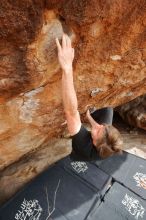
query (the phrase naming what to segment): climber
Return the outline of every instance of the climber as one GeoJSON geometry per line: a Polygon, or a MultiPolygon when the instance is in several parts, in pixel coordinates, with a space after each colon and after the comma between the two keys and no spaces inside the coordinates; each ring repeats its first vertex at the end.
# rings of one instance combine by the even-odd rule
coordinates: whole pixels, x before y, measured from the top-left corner
{"type": "Polygon", "coordinates": [[[72,48],[71,41],[67,34],[63,34],[62,39],[62,45],[56,37],[56,43],[58,51],[58,59],[63,72],[62,75],[62,94],[64,110],[67,123],[68,130],[71,136],[72,140],[72,144],[73,152],[83,157],[87,160],[91,160],[95,159],[99,156],[102,158],[106,158],[116,153],[122,153],[122,140],[119,132],[116,128],[112,126],[113,109],[109,107],[94,111],[91,115],[88,108],[86,112],[86,117],[91,126],[91,133],[86,129],[81,122],[80,115],[78,109],[78,103],[73,81],[73,67],[72,65],[74,57],[74,48],[72,48]]]}

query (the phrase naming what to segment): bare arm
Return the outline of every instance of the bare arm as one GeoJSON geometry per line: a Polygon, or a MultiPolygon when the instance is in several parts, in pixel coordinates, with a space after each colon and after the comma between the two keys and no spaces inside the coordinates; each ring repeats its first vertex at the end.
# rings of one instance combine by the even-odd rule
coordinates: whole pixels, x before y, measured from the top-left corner
{"type": "Polygon", "coordinates": [[[71,42],[69,37],[68,36],[64,34],[62,38],[62,44],[61,46],[57,38],[56,41],[56,42],[58,50],[58,56],[59,62],[63,71],[62,76],[62,92],[63,104],[67,122],[67,124],[70,135],[73,135],[77,133],[80,129],[81,125],[80,116],[78,110],[78,104],[75,90],[73,80],[73,71],[72,64],[74,57],[74,50],[71,46],[71,42]]]}
{"type": "Polygon", "coordinates": [[[94,120],[90,114],[89,108],[86,113],[86,116],[88,120],[92,127],[92,128],[97,126],[97,122],[94,120]]]}

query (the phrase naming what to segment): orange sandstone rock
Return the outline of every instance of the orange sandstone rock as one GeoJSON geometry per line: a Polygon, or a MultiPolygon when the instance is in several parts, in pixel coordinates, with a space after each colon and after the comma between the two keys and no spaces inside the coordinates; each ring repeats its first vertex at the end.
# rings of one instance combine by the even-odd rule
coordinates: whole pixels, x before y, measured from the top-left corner
{"type": "Polygon", "coordinates": [[[57,59],[57,51],[55,43],[55,37],[61,38],[63,32],[66,32],[71,37],[74,48],[75,46],[74,78],[79,104],[79,110],[82,115],[87,105],[93,105],[98,108],[108,106],[114,107],[127,102],[146,92],[146,0],[140,0],[126,1],[120,0],[111,1],[99,0],[49,0],[43,1],[37,0],[6,1],[0,0],[0,104],[0,170],[1,170],[33,151],[38,151],[40,147],[54,137],[60,137],[64,129],[65,120],[63,112],[61,93],[61,71],[57,59]]]}

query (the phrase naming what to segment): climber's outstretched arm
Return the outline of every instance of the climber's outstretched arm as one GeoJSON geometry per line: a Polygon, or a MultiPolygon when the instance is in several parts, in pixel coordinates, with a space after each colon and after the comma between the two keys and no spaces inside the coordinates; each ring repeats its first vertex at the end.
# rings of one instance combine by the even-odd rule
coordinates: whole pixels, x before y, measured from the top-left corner
{"type": "Polygon", "coordinates": [[[60,43],[58,39],[56,39],[56,42],[58,50],[58,56],[59,62],[63,71],[62,76],[62,94],[64,109],[66,117],[68,129],[71,136],[75,135],[80,130],[81,124],[80,116],[78,110],[78,104],[75,90],[73,80],[73,69],[72,64],[74,57],[74,50],[71,45],[71,41],[69,37],[65,34],[63,34],[62,41],[62,46],[60,43]]]}

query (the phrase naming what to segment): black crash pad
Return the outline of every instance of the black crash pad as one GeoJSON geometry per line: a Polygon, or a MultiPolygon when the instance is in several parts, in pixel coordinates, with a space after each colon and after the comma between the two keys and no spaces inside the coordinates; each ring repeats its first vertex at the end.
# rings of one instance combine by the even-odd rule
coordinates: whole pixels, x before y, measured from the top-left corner
{"type": "Polygon", "coordinates": [[[41,174],[30,183],[21,191],[1,208],[0,209],[0,220],[75,220],[105,220],[109,219],[116,220],[131,220],[137,219],[146,220],[145,180],[146,164],[145,160],[125,152],[120,156],[114,156],[104,160],[99,159],[91,163],[84,160],[78,157],[67,157],[61,160],[41,174]],[[108,192],[109,184],[111,187],[108,192]],[[113,180],[115,182],[112,186],[113,180]]]}
{"type": "Polygon", "coordinates": [[[139,195],[144,199],[146,199],[146,160],[131,154],[125,152],[121,155],[117,155],[110,157],[105,160],[98,160],[94,162],[98,167],[109,175],[111,175],[116,181],[121,183],[139,195]]]}
{"type": "Polygon", "coordinates": [[[114,220],[135,220],[133,219],[142,220],[146,220],[146,202],[134,193],[129,190],[121,185],[115,182],[109,191],[106,195],[104,199],[104,203],[103,201],[99,207],[98,203],[92,210],[87,218],[87,220],[109,220],[107,219],[114,220]]]}
{"type": "Polygon", "coordinates": [[[57,220],[84,220],[95,202],[97,201],[100,202],[99,193],[86,185],[81,180],[75,176],[77,175],[72,175],[65,171],[62,167],[57,164],[41,174],[29,184],[20,192],[0,209],[0,220],[16,220],[14,219],[25,220],[31,219],[36,220],[46,220],[48,213],[48,203],[50,212],[55,208],[54,212],[52,214],[50,219],[57,220]]]}
{"type": "Polygon", "coordinates": [[[68,172],[73,175],[77,175],[78,179],[79,177],[82,182],[83,180],[85,185],[86,184],[93,187],[96,190],[103,196],[107,190],[109,186],[110,185],[111,185],[112,178],[103,171],[93,164],[86,161],[77,160],[68,156],[62,160],[59,161],[59,165],[60,165],[68,172]]]}

